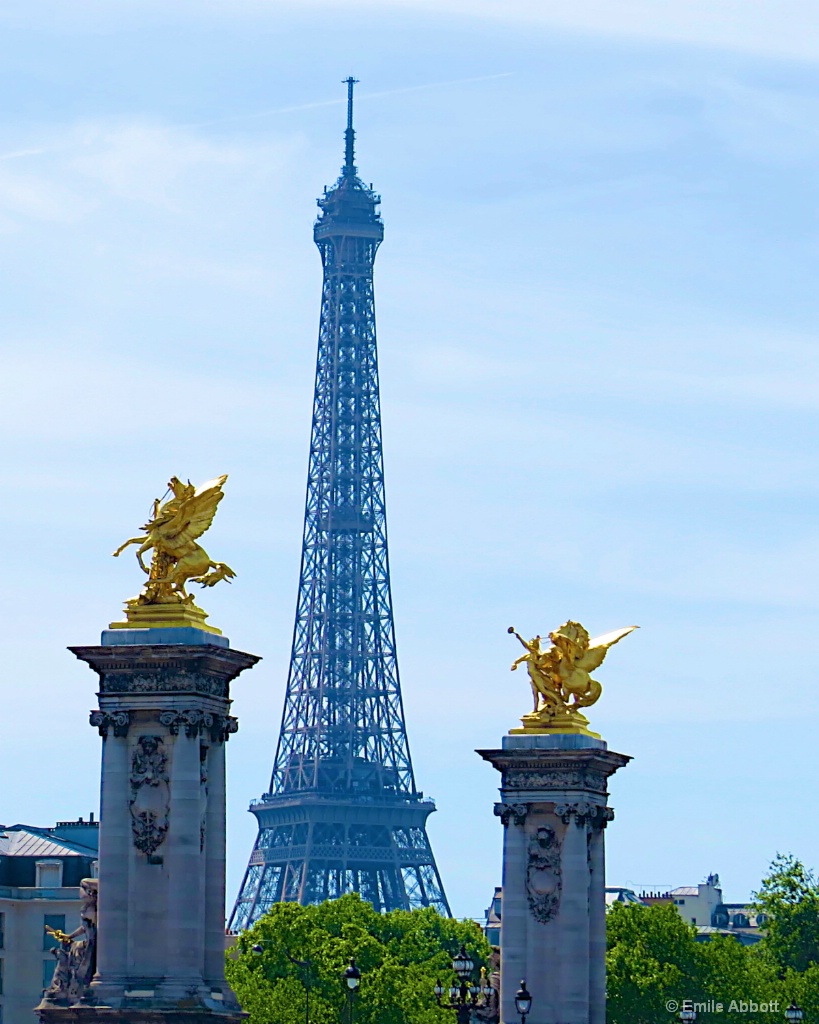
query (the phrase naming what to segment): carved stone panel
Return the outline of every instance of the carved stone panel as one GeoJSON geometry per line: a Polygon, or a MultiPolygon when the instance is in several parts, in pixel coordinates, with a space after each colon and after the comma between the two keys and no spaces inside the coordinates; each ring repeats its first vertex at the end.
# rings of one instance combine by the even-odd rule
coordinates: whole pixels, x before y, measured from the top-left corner
{"type": "Polygon", "coordinates": [[[547,825],[537,828],[530,838],[527,853],[527,865],[526,884],[528,903],[533,917],[541,923],[546,923],[552,919],[559,909],[562,886],[561,869],[561,845],[557,834],[553,828],[547,825]]]}
{"type": "Polygon", "coordinates": [[[601,793],[606,793],[606,779],[602,772],[586,768],[564,770],[514,770],[504,773],[504,788],[510,790],[585,789],[601,793]]]}
{"type": "Polygon", "coordinates": [[[181,671],[176,667],[169,669],[158,669],[144,672],[109,672],[104,675],[102,682],[102,690],[106,693],[160,693],[179,692],[196,693],[225,698],[228,693],[228,681],[223,678],[202,673],[181,671]]]}
{"type": "Polygon", "coordinates": [[[136,848],[147,855],[152,855],[164,841],[168,831],[170,796],[168,768],[168,759],[161,736],[140,736],[132,753],[130,779],[131,797],[129,805],[132,822],[133,841],[136,848]]]}

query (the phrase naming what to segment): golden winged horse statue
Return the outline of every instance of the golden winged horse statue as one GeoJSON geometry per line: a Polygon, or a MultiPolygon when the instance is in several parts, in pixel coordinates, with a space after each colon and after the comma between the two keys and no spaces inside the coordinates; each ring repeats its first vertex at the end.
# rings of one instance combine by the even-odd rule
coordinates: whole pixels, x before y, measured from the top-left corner
{"type": "Polygon", "coordinates": [[[136,602],[141,605],[170,604],[181,603],[193,605],[193,597],[186,592],[186,583],[190,580],[208,588],[223,580],[230,581],[236,574],[226,563],[213,561],[197,541],[211,526],[219,503],[223,497],[222,488],[228,475],[222,475],[197,487],[174,476],[168,486],[171,498],[155,500],[151,520],[141,528],[145,535],[129,538],[113,553],[116,558],[130,545],[139,545],[136,556],[140,566],[149,578],[136,602]],[[150,567],[146,566],[143,556],[152,549],[153,553],[150,567]]]}
{"type": "Polygon", "coordinates": [[[510,666],[514,672],[523,663],[527,665],[534,701],[534,710],[522,718],[524,729],[519,731],[539,731],[546,730],[588,733],[588,720],[579,710],[597,702],[602,692],[602,685],[590,674],[602,664],[610,648],[639,627],[631,626],[612,631],[592,639],[586,629],[578,622],[570,620],[548,634],[550,645],[544,647],[540,635],[527,642],[512,626],[507,631],[516,636],[526,651],[510,666]]]}

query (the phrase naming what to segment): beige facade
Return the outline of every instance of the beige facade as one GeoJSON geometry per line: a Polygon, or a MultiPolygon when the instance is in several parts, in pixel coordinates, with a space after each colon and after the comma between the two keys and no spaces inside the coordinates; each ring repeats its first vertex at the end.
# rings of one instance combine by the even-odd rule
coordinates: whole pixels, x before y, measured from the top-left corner
{"type": "Polygon", "coordinates": [[[79,887],[61,887],[48,889],[0,887],[0,914],[3,918],[3,945],[0,949],[0,962],[2,966],[2,994],[0,1000],[2,1011],[2,1024],[31,1024],[34,1020],[32,1010],[39,1002],[44,988],[49,984],[53,974],[55,961],[49,950],[53,943],[45,931],[45,926],[59,927],[69,933],[79,926],[79,887]]]}
{"type": "Polygon", "coordinates": [[[53,976],[55,960],[50,951],[55,943],[45,930],[47,926],[70,933],[79,926],[79,878],[95,874],[97,835],[97,823],[80,821],[57,824],[54,828],[42,829],[19,825],[0,829],[0,1024],[34,1024],[33,1010],[53,976]]]}

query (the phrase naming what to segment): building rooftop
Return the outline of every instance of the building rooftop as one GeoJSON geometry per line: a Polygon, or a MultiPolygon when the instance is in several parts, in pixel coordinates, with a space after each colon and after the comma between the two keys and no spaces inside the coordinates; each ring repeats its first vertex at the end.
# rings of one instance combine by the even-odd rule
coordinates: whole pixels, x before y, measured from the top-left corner
{"type": "Polygon", "coordinates": [[[633,904],[644,905],[644,901],[632,890],[627,888],[607,886],[605,889],[605,900],[607,907],[618,902],[629,904],[633,904]]]}
{"type": "Polygon", "coordinates": [[[0,825],[0,857],[33,857],[38,858],[61,857],[96,857],[98,853],[98,822],[86,822],[81,819],[76,822],[58,822],[56,826],[45,828],[20,824],[5,826],[0,825]]]}

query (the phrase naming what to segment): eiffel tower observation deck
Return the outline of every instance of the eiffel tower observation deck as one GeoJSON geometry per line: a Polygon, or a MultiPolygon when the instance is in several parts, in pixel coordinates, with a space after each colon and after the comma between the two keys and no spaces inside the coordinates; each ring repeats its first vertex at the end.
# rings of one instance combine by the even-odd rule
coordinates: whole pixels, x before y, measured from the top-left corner
{"type": "Polygon", "coordinates": [[[349,77],[345,160],[339,180],[318,201],[320,213],[313,232],[324,269],[300,581],[284,711],[269,791],[249,807],[258,820],[259,832],[230,922],[231,930],[244,931],[277,902],[315,903],[355,891],[381,911],[431,906],[448,917],[449,909],[427,835],[425,823],[435,804],[416,789],[404,718],[396,652],[388,556],[372,266],[383,235],[378,195],[359,178],[354,160],[353,79],[349,77]]]}

